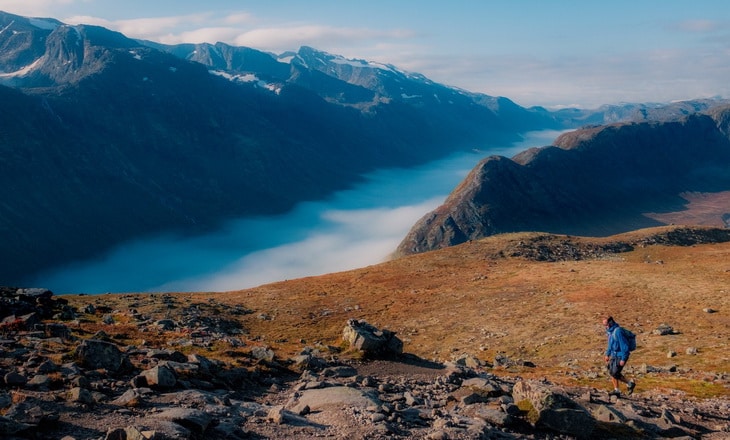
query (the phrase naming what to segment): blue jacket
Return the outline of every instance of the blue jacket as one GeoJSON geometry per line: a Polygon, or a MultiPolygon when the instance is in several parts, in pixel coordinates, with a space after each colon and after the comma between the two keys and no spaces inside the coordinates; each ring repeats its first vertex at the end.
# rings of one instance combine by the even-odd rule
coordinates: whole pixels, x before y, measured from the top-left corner
{"type": "Polygon", "coordinates": [[[605,354],[608,356],[615,357],[621,360],[627,361],[629,357],[629,351],[628,342],[624,333],[620,330],[620,326],[614,322],[611,327],[606,330],[608,338],[607,348],[605,354]]]}

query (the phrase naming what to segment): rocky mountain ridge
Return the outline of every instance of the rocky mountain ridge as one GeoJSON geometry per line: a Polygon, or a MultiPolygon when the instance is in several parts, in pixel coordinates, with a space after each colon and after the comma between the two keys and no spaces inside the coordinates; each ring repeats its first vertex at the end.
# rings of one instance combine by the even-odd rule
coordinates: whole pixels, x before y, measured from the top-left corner
{"type": "MultiPolygon", "coordinates": [[[[553,146],[530,149],[510,158],[494,156],[484,159],[450,195],[442,205],[420,219],[399,246],[396,256],[441,248],[498,233],[532,230],[566,234],[589,235],[609,235],[662,224],[652,213],[672,213],[684,211],[687,201],[682,195],[688,193],[720,193],[730,190],[730,141],[727,123],[730,107],[723,107],[706,114],[695,114],[674,121],[622,123],[580,129],[565,134],[556,139],[553,146]]],[[[712,214],[714,226],[727,226],[730,213],[721,203],[712,214]]]]}

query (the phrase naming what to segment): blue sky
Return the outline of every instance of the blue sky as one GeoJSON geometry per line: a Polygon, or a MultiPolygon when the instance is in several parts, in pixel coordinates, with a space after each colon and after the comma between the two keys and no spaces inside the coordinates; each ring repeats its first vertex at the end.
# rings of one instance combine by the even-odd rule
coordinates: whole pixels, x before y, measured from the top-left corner
{"type": "Polygon", "coordinates": [[[617,0],[609,1],[537,0],[372,0],[366,1],[324,0],[206,0],[0,0],[0,10],[23,15],[55,18],[70,24],[86,23],[105,26],[133,37],[168,43],[218,41],[279,53],[306,45],[335,54],[391,64],[408,71],[419,72],[440,83],[497,96],[505,96],[523,105],[595,107],[605,103],[632,102],[656,102],[717,96],[730,97],[730,7],[725,0],[617,0]]]}

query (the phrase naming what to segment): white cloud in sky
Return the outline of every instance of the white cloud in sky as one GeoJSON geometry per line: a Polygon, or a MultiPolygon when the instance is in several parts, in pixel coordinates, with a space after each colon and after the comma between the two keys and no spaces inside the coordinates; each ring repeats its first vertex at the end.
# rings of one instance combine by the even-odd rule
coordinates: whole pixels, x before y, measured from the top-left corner
{"type": "MultiPolygon", "coordinates": [[[[175,43],[183,41],[179,38],[173,36],[176,35],[186,35],[194,31],[180,32],[180,29],[184,28],[197,27],[205,29],[205,25],[211,21],[211,15],[207,13],[203,14],[195,14],[175,16],[154,17],[116,20],[111,21],[106,19],[92,16],[77,16],[67,17],[61,20],[69,24],[85,24],[101,26],[120,32],[132,38],[146,39],[164,43],[164,38],[176,39],[175,43]]],[[[220,29],[228,29],[230,34],[230,27],[220,29]]]]}
{"type": "Polygon", "coordinates": [[[687,32],[702,33],[712,32],[723,29],[726,29],[726,25],[718,21],[705,19],[695,19],[693,20],[685,20],[677,23],[673,27],[674,29],[687,32]]]}
{"type": "Polygon", "coordinates": [[[56,10],[62,10],[62,8],[75,3],[88,3],[94,0],[2,0],[0,3],[0,10],[12,13],[18,15],[60,19],[59,17],[52,15],[56,10]]]}
{"type": "Polygon", "coordinates": [[[238,45],[279,52],[298,49],[301,45],[307,45],[331,51],[333,46],[345,47],[354,45],[359,46],[369,42],[373,44],[380,41],[407,39],[414,34],[406,30],[380,30],[365,28],[357,28],[337,27],[318,25],[294,25],[285,27],[269,27],[253,29],[242,33],[235,38],[234,43],[238,45]]]}

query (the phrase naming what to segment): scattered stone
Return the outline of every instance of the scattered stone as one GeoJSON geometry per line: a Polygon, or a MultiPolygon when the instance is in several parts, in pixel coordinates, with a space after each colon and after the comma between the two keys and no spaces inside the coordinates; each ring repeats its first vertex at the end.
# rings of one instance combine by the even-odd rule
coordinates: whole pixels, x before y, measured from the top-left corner
{"type": "Polygon", "coordinates": [[[143,371],[140,375],[144,377],[146,383],[149,387],[165,389],[174,387],[177,382],[175,375],[170,369],[165,366],[156,366],[148,370],[143,371]]]}
{"type": "Polygon", "coordinates": [[[255,359],[262,360],[268,362],[273,362],[275,357],[275,353],[270,348],[262,347],[255,347],[251,349],[251,354],[255,359]]]}
{"type": "Polygon", "coordinates": [[[72,402],[87,404],[93,404],[94,400],[91,393],[87,390],[79,387],[75,387],[70,390],[68,400],[72,402]]]}
{"type": "Polygon", "coordinates": [[[16,372],[11,372],[4,375],[3,379],[5,384],[10,387],[23,387],[28,381],[27,377],[23,375],[16,372]]]}
{"type": "Polygon", "coordinates": [[[661,336],[667,335],[676,334],[675,331],[672,326],[664,323],[658,326],[653,332],[653,334],[661,336]]]}

